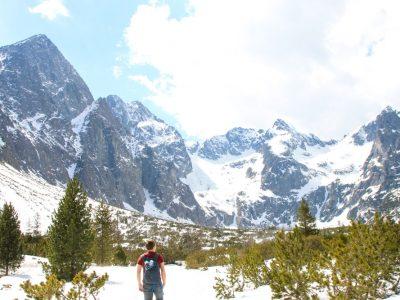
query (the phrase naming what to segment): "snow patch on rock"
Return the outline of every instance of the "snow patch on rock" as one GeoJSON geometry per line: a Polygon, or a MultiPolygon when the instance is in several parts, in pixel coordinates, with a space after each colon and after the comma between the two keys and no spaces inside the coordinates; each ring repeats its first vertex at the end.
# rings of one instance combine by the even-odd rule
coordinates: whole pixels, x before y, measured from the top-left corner
{"type": "Polygon", "coordinates": [[[7,54],[5,53],[1,53],[0,51],[0,75],[5,69],[5,61],[7,58],[7,54]]]}
{"type": "Polygon", "coordinates": [[[88,124],[88,121],[87,116],[93,111],[98,108],[98,103],[99,102],[95,101],[93,103],[88,106],[77,116],[71,120],[72,130],[75,134],[75,137],[73,145],[75,149],[77,157],[78,156],[82,153],[81,137],[80,139],[80,136],[81,132],[85,131],[88,124]]]}
{"type": "Polygon", "coordinates": [[[230,214],[237,214],[236,204],[237,198],[246,203],[252,203],[259,200],[263,192],[260,188],[261,178],[261,172],[263,168],[263,159],[262,154],[249,149],[241,155],[226,155],[216,160],[212,160],[195,155],[191,156],[193,171],[189,174],[182,181],[189,185],[194,194],[197,201],[206,211],[210,212],[212,207],[230,214]]]}

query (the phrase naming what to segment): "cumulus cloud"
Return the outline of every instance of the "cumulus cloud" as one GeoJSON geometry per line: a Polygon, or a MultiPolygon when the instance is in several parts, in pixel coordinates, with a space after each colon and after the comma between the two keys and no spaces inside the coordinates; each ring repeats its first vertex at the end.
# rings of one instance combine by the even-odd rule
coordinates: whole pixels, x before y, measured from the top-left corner
{"type": "Polygon", "coordinates": [[[220,133],[234,126],[266,128],[278,117],[286,120],[302,130],[313,132],[325,138],[338,137],[373,117],[385,106],[390,104],[398,108],[400,101],[400,61],[397,57],[400,52],[400,3],[396,1],[370,1],[348,0],[319,1],[211,0],[194,0],[187,3],[187,15],[179,19],[171,17],[171,8],[166,4],[151,3],[139,6],[132,16],[129,25],[125,30],[124,38],[130,52],[128,61],[132,65],[147,65],[158,70],[159,76],[151,77],[146,74],[135,74],[129,77],[147,88],[151,93],[150,100],[174,116],[188,135],[204,137],[220,133]]]}
{"type": "Polygon", "coordinates": [[[37,5],[33,7],[29,7],[28,9],[30,13],[35,14],[40,14],[41,16],[42,17],[52,21],[53,20],[57,18],[59,16],[69,17],[70,15],[68,10],[64,5],[62,0],[43,0],[37,5]]]}

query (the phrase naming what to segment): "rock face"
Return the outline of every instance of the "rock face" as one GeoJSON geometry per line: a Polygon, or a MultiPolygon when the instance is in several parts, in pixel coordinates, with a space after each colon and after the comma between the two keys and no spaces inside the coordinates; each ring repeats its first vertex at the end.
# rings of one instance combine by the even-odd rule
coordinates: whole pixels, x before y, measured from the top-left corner
{"type": "Polygon", "coordinates": [[[92,198],[105,200],[114,205],[140,211],[155,216],[205,225],[248,227],[293,224],[299,201],[303,196],[309,201],[312,211],[323,225],[333,225],[356,218],[369,219],[376,210],[399,219],[400,217],[400,118],[398,112],[390,108],[385,109],[376,119],[339,141],[323,141],[314,135],[301,133],[279,118],[270,129],[234,128],[224,134],[187,146],[178,131],[158,118],[139,102],[125,102],[115,95],[94,100],[86,84],[52,42],[45,35],[37,35],[18,43],[0,48],[0,161],[22,171],[34,173],[53,185],[63,185],[73,176],[78,176],[92,198]]]}
{"type": "Polygon", "coordinates": [[[400,168],[399,146],[400,140],[399,113],[388,107],[375,120],[360,128],[357,132],[338,141],[323,141],[313,135],[301,134],[282,120],[277,120],[270,130],[239,129],[242,135],[237,135],[233,143],[228,134],[212,138],[191,148],[191,155],[194,170],[187,178],[196,198],[209,214],[216,216],[217,221],[225,225],[253,226],[284,225],[293,224],[300,199],[304,197],[308,200],[312,211],[323,225],[330,226],[348,222],[349,219],[370,219],[376,210],[396,218],[400,218],[400,168]]]}
{"type": "Polygon", "coordinates": [[[37,35],[18,43],[0,48],[0,136],[1,142],[0,159],[16,168],[35,172],[52,184],[64,184],[71,176],[78,176],[91,196],[96,199],[102,198],[110,203],[121,207],[126,206],[154,215],[187,220],[200,224],[206,224],[205,214],[195,199],[189,187],[179,179],[190,173],[192,166],[183,139],[175,129],[156,117],[139,102],[124,103],[118,96],[109,96],[95,101],[85,83],[52,42],[45,35],[37,35]]]}
{"type": "Polygon", "coordinates": [[[65,182],[68,177],[67,169],[63,166],[72,163],[76,154],[76,149],[74,143],[74,133],[70,124],[70,120],[78,115],[82,110],[93,102],[93,98],[87,86],[74,69],[63,56],[52,42],[45,35],[38,35],[18,43],[0,48],[0,136],[5,144],[0,153],[0,159],[9,163],[17,169],[34,170],[51,183],[65,182]]]}
{"type": "MultiPolygon", "coordinates": [[[[390,108],[386,108],[377,118],[373,124],[375,128],[374,132],[370,134],[373,138],[371,151],[367,159],[362,168],[362,172],[360,180],[356,185],[350,199],[350,203],[354,205],[350,212],[350,217],[358,217],[367,218],[371,217],[375,211],[381,211],[391,215],[394,217],[398,217],[400,201],[399,195],[400,187],[400,118],[398,113],[390,108]]],[[[369,136],[367,133],[365,140],[368,140],[369,136]]]]}

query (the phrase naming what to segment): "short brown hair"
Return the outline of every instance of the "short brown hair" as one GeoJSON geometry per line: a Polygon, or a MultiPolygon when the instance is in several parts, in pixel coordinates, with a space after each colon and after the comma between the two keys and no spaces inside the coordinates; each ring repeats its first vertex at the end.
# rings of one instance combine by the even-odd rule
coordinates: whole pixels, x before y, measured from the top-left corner
{"type": "Polygon", "coordinates": [[[154,240],[148,240],[146,243],[146,249],[148,250],[152,250],[155,246],[156,244],[154,240]]]}

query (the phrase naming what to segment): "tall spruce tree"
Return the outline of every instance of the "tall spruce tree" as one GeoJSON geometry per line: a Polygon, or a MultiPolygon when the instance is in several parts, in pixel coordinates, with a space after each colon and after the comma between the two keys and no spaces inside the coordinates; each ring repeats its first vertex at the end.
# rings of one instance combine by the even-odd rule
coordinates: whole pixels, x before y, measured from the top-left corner
{"type": "Polygon", "coordinates": [[[108,206],[102,201],[96,210],[94,224],[93,223],[95,237],[94,250],[94,256],[96,263],[103,265],[111,262],[114,239],[113,238],[113,228],[114,226],[112,217],[111,212],[108,206]]]}
{"type": "Polygon", "coordinates": [[[20,225],[17,214],[15,210],[12,205],[6,203],[0,211],[0,269],[4,270],[6,276],[12,271],[19,267],[21,262],[23,258],[22,253],[22,247],[20,225]]]}
{"type": "Polygon", "coordinates": [[[298,226],[300,230],[303,234],[307,236],[309,235],[316,234],[317,232],[315,221],[315,217],[311,214],[309,206],[306,200],[302,199],[300,203],[300,205],[297,212],[297,220],[298,226]]]}
{"type": "Polygon", "coordinates": [[[48,257],[52,272],[60,279],[71,281],[78,272],[86,269],[91,261],[91,251],[94,237],[91,224],[90,208],[87,204],[87,196],[77,178],[68,182],[64,197],[62,199],[57,210],[52,217],[52,223],[49,229],[48,253],[48,257]]]}

